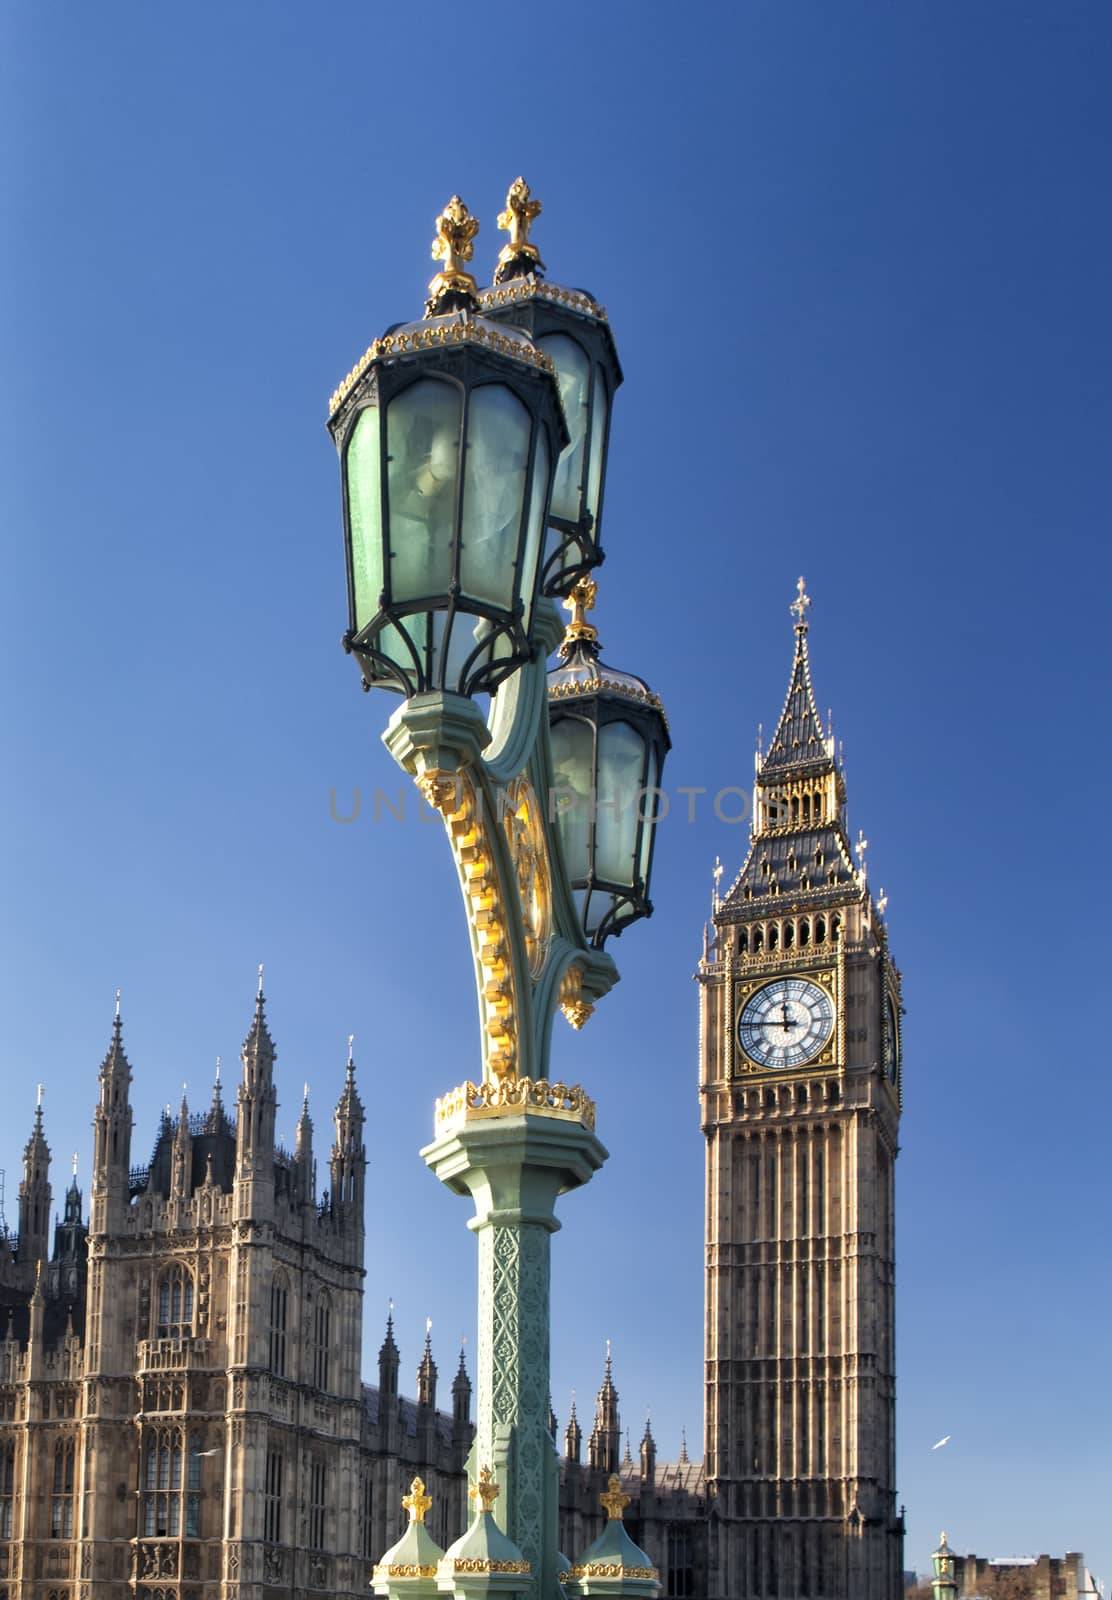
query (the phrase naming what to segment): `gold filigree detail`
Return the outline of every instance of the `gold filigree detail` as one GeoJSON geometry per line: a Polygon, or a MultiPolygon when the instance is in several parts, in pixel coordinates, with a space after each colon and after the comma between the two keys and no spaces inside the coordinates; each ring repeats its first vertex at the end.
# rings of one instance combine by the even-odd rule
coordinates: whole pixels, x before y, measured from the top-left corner
{"type": "Polygon", "coordinates": [[[419,1476],[415,1476],[411,1482],[410,1493],[402,1497],[401,1505],[408,1511],[411,1523],[424,1523],[425,1516],[432,1504],[432,1498],[426,1492],[426,1487],[423,1481],[419,1476]]]}
{"type": "Polygon", "coordinates": [[[536,298],[546,299],[604,323],[608,321],[606,310],[580,291],[571,290],[530,277],[501,286],[485,290],[479,296],[481,308],[506,305],[523,299],[536,298]]]}
{"type": "Polygon", "coordinates": [[[489,1465],[483,1465],[480,1469],[477,1481],[469,1487],[469,1498],[479,1501],[481,1511],[485,1513],[491,1511],[501,1491],[500,1487],[494,1479],[489,1465]]]}
{"type": "Polygon", "coordinates": [[[450,1572],[457,1574],[493,1574],[500,1573],[526,1576],[532,1571],[528,1561],[494,1560],[487,1558],[454,1558],[449,1562],[441,1562],[441,1568],[447,1567],[450,1572]]]}
{"type": "Polygon", "coordinates": [[[512,1077],[499,1080],[486,1080],[480,1085],[468,1081],[435,1101],[435,1127],[438,1135],[470,1122],[522,1114],[538,1114],[579,1123],[593,1132],[596,1114],[595,1104],[581,1087],[547,1080],[512,1077]]]}
{"type": "Polygon", "coordinates": [[[661,713],[667,728],[668,720],[662,702],[658,696],[650,691],[636,688],[631,685],[600,676],[589,679],[564,682],[548,687],[549,700],[578,697],[606,691],[654,708],[661,713]]]}
{"type": "Polygon", "coordinates": [[[635,1580],[659,1581],[659,1570],[652,1566],[629,1566],[619,1563],[590,1563],[571,1567],[561,1576],[560,1581],[564,1582],[586,1578],[621,1578],[635,1580]]]}
{"type": "Polygon", "coordinates": [[[631,1502],[631,1497],[622,1490],[620,1478],[617,1474],[611,1474],[608,1479],[607,1490],[599,1495],[599,1503],[607,1513],[608,1521],[621,1520],[625,1509],[631,1502]]]}
{"type": "Polygon", "coordinates": [[[373,1581],[378,1582],[388,1579],[436,1579],[438,1568],[434,1565],[422,1565],[410,1563],[400,1563],[402,1564],[376,1565],[373,1570],[373,1581]]]}
{"type": "Polygon", "coordinates": [[[567,626],[562,644],[567,646],[579,640],[597,641],[598,631],[594,626],[586,621],[586,613],[595,607],[597,595],[597,582],[586,576],[579,579],[563,602],[563,607],[571,613],[571,620],[567,626]]]}
{"type": "Polygon", "coordinates": [[[532,223],[542,212],[542,202],[531,198],[531,188],[520,175],[510,187],[506,199],[506,206],[497,219],[498,229],[509,233],[509,240],[499,253],[498,267],[503,268],[516,261],[528,260],[543,270],[544,264],[535,245],[530,242],[529,233],[532,223]]]}
{"type": "Polygon", "coordinates": [[[564,974],[560,990],[560,1009],[571,1026],[578,1031],[594,1013],[594,1005],[582,999],[582,988],[583,972],[581,966],[573,963],[564,974]]]}
{"type": "MultiPolygon", "coordinates": [[[[480,814],[471,780],[465,773],[446,774],[437,768],[427,773],[434,794],[443,795],[443,783],[450,778],[452,793],[442,810],[475,937],[477,957],[485,975],[481,987],[483,1024],[487,1034],[486,1064],[497,1081],[516,1076],[518,1054],[514,981],[503,912],[497,890],[497,878],[485,821],[480,814]]],[[[430,804],[438,803],[430,794],[430,804]]]]}
{"type": "Polygon", "coordinates": [[[474,304],[477,297],[477,282],[464,264],[472,260],[475,237],[479,230],[479,223],[459,196],[454,195],[436,220],[437,235],[432,244],[432,259],[445,263],[429,284],[430,297],[426,305],[426,316],[435,316],[445,296],[458,294],[474,304]]]}
{"type": "Polygon", "coordinates": [[[374,341],[332,394],[328,404],[329,419],[333,418],[342,403],[368,369],[378,360],[391,356],[451,345],[474,344],[521,361],[537,369],[555,374],[555,366],[551,358],[528,341],[508,335],[488,326],[471,321],[417,329],[395,335],[388,335],[374,341]]]}
{"type": "Polygon", "coordinates": [[[547,843],[536,794],[527,778],[522,775],[512,781],[508,791],[503,816],[504,827],[516,878],[523,918],[527,957],[533,979],[539,978],[547,960],[552,938],[552,904],[551,873],[547,843]]]}

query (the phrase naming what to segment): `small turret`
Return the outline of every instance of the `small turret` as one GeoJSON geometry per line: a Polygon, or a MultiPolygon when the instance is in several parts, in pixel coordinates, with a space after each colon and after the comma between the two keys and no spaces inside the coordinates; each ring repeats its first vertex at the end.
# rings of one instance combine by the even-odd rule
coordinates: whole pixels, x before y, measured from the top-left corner
{"type": "Polygon", "coordinates": [[[192,1145],[186,1089],[184,1084],[178,1120],[174,1135],[171,1162],[171,1198],[182,1201],[188,1200],[191,1194],[192,1166],[192,1145]]]}
{"type": "Polygon", "coordinates": [[[260,964],[255,1010],[241,1053],[243,1075],[237,1098],[238,1110],[236,1150],[236,1210],[241,1218],[261,1219],[270,1215],[273,1207],[276,1097],[272,1074],[276,1053],[267,1025],[260,964]]]}
{"type": "Polygon", "coordinates": [[[588,1444],[588,1463],[591,1468],[610,1474],[619,1471],[621,1432],[617,1392],[612,1380],[612,1361],[609,1341],[607,1341],[607,1351],[603,1383],[598,1392],[594,1425],[588,1444]]]}
{"type": "Polygon", "coordinates": [[[462,1437],[470,1433],[472,1389],[471,1381],[466,1370],[464,1346],[461,1344],[460,1356],[458,1369],[452,1384],[453,1414],[453,1437],[462,1437]]]}
{"type": "Polygon", "coordinates": [[[40,1083],[32,1130],[23,1153],[23,1175],[19,1189],[19,1243],[18,1258],[20,1265],[33,1274],[37,1265],[48,1256],[52,1190],[49,1180],[50,1151],[44,1135],[42,1108],[42,1087],[40,1083]]]}
{"type": "Polygon", "coordinates": [[[384,1408],[380,1415],[385,1415],[385,1405],[396,1405],[398,1393],[399,1353],[395,1340],[392,1314],[394,1301],[390,1300],[385,1336],[378,1355],[380,1404],[384,1408]]]}
{"type": "Polygon", "coordinates": [[[295,1154],[296,1189],[300,1203],[305,1206],[315,1205],[316,1186],[315,1161],[313,1151],[313,1124],[309,1110],[309,1087],[307,1082],[304,1086],[302,1106],[296,1129],[295,1154]]]}
{"type": "Polygon", "coordinates": [[[90,1231],[96,1234],[121,1229],[129,1198],[129,1177],[132,1118],[129,1095],[132,1072],[123,1046],[120,1007],[120,992],[117,988],[115,1013],[111,1041],[99,1070],[99,1098],[94,1119],[94,1154],[91,1193],[90,1231]]]}
{"type": "Polygon", "coordinates": [[[581,1462],[581,1448],[582,1438],[581,1429],[577,1419],[575,1399],[573,1395],[570,1409],[568,1425],[565,1431],[565,1455],[569,1464],[579,1466],[581,1462]]]}
{"type": "Polygon", "coordinates": [[[649,1486],[653,1485],[655,1480],[656,1446],[651,1430],[651,1417],[647,1414],[645,1427],[640,1446],[640,1476],[643,1484],[649,1486]]]}
{"type": "Polygon", "coordinates": [[[432,1357],[431,1344],[431,1319],[427,1319],[424,1349],[417,1373],[417,1399],[418,1407],[430,1412],[435,1412],[438,1369],[432,1357]]]}
{"type": "Polygon", "coordinates": [[[353,1036],[349,1036],[349,1049],[344,1088],[335,1111],[335,1139],[331,1154],[331,1200],[333,1215],[342,1227],[361,1237],[363,1229],[366,1158],[363,1136],[365,1118],[364,1109],[356,1088],[353,1052],[353,1036]]]}
{"type": "Polygon", "coordinates": [[[55,1225],[53,1253],[49,1269],[49,1292],[52,1297],[66,1297],[72,1302],[84,1299],[87,1253],[87,1232],[82,1215],[82,1194],[77,1181],[78,1157],[75,1151],[73,1158],[73,1177],[65,1196],[63,1219],[55,1225]]]}

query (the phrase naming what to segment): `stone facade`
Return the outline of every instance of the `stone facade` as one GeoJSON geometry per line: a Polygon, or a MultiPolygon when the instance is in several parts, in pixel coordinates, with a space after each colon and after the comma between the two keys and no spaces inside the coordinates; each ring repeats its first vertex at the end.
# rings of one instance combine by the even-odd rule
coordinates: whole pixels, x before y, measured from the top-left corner
{"type": "Polygon", "coordinates": [[[971,1554],[954,1557],[954,1573],[957,1595],[964,1600],[971,1600],[990,1589],[994,1580],[1007,1578],[1017,1593],[1023,1592],[1027,1600],[1085,1600],[1098,1594],[1093,1578],[1085,1566],[1083,1554],[1068,1551],[1063,1557],[1057,1558],[1044,1554],[1035,1557],[991,1560],[971,1554]]]}
{"type": "Polygon", "coordinates": [[[398,1350],[388,1323],[376,1388],[362,1384],[360,1370],[364,1260],[364,1117],[351,1060],[335,1114],[327,1194],[316,1197],[312,1121],[304,1104],[292,1154],[275,1146],[274,1053],[260,992],[242,1056],[243,1073],[234,1114],[226,1113],[218,1081],[207,1113],[164,1115],[149,1167],[131,1167],[130,1074],[119,1016],[100,1072],[89,1227],[84,1226],[75,1173],[51,1252],[49,1160],[40,1107],[24,1156],[18,1238],[0,1238],[0,1600],[170,1600],[262,1600],[268,1593],[354,1595],[367,1592],[373,1562],[396,1537],[404,1518],[400,1499],[418,1470],[433,1492],[432,1532],[445,1545],[463,1527],[472,1388],[460,1362],[449,1415],[436,1409],[436,1368],[428,1345],[418,1371],[416,1402],[398,1397],[398,1350]]]}
{"type": "Polygon", "coordinates": [[[895,1504],[894,1247],[893,1173],[900,1109],[900,991],[879,902],[869,892],[862,843],[856,865],[847,835],[843,770],[814,705],[802,587],[788,696],[772,742],[758,757],[750,851],[736,881],[716,900],[699,970],[702,1119],[707,1151],[705,1468],[708,1511],[708,1596],[724,1600],[773,1595],[831,1600],[897,1600],[902,1591],[902,1517],[895,1504]]]}

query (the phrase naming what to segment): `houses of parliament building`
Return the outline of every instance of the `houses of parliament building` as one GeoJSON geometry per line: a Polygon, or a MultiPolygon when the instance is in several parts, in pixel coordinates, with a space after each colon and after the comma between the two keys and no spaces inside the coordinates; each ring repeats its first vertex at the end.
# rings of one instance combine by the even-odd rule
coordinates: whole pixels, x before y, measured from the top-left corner
{"type": "MultiPolygon", "coordinates": [[[[417,1368],[414,1399],[401,1396],[399,1352],[388,1320],[374,1385],[360,1373],[364,1260],[364,1113],[350,1059],[331,1129],[327,1192],[316,1194],[313,1123],[304,1104],[292,1153],[275,1144],[275,1054],[259,985],[234,1108],[225,1108],[218,1080],[207,1111],[163,1116],[148,1167],[133,1166],[131,1080],[119,1008],[100,1070],[88,1221],[75,1174],[53,1227],[49,1153],[40,1104],[24,1153],[17,1234],[0,1234],[0,1600],[269,1600],[366,1594],[375,1560],[400,1534],[403,1494],[418,1473],[432,1494],[431,1535],[446,1547],[465,1523],[472,1391],[462,1358],[443,1406],[429,1340],[417,1368]]],[[[634,1456],[623,1434],[609,1358],[586,1438],[573,1409],[561,1438],[561,1546],[580,1550],[603,1526],[598,1494],[610,1472],[621,1475],[630,1532],[658,1566],[664,1594],[730,1600],[895,1600],[902,1592],[902,1520],[894,1499],[893,1173],[900,1105],[900,990],[879,903],[849,845],[843,771],[811,689],[806,596],[800,584],[788,694],[772,742],[758,755],[750,851],[731,887],[717,895],[698,966],[700,1098],[707,1162],[704,1462],[659,1463],[648,1425],[634,1456]]]]}

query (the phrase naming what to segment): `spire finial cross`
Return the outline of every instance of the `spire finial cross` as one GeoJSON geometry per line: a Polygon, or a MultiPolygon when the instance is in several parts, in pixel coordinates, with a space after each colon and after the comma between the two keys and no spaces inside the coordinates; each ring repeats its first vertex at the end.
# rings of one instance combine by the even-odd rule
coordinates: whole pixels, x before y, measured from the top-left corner
{"type": "Polygon", "coordinates": [[[262,1000],[263,994],[263,963],[258,963],[258,978],[257,997],[262,1000]]]}
{"type": "Polygon", "coordinates": [[[609,1475],[607,1490],[599,1496],[599,1503],[607,1513],[608,1521],[621,1520],[624,1509],[630,1504],[630,1496],[622,1492],[620,1477],[615,1472],[609,1475]]]}
{"type": "Polygon", "coordinates": [[[75,1182],[78,1174],[78,1164],[79,1158],[77,1150],[73,1151],[72,1164],[73,1177],[75,1182]]]}
{"type": "Polygon", "coordinates": [[[115,1015],[118,1020],[120,1016],[121,990],[118,986],[115,993],[115,1015]]]}
{"type": "Polygon", "coordinates": [[[41,1108],[43,1097],[43,1085],[41,1082],[37,1084],[37,1089],[36,1104],[37,1108],[41,1108]]]}
{"type": "Polygon", "coordinates": [[[349,1034],[348,1047],[348,1067],[349,1069],[353,1067],[353,1055],[354,1033],[349,1034]]]}
{"type": "Polygon", "coordinates": [[[806,593],[804,576],[800,575],[797,584],[797,597],[789,608],[796,618],[795,626],[798,631],[806,631],[807,625],[806,614],[812,603],[811,599],[806,593]]]}

